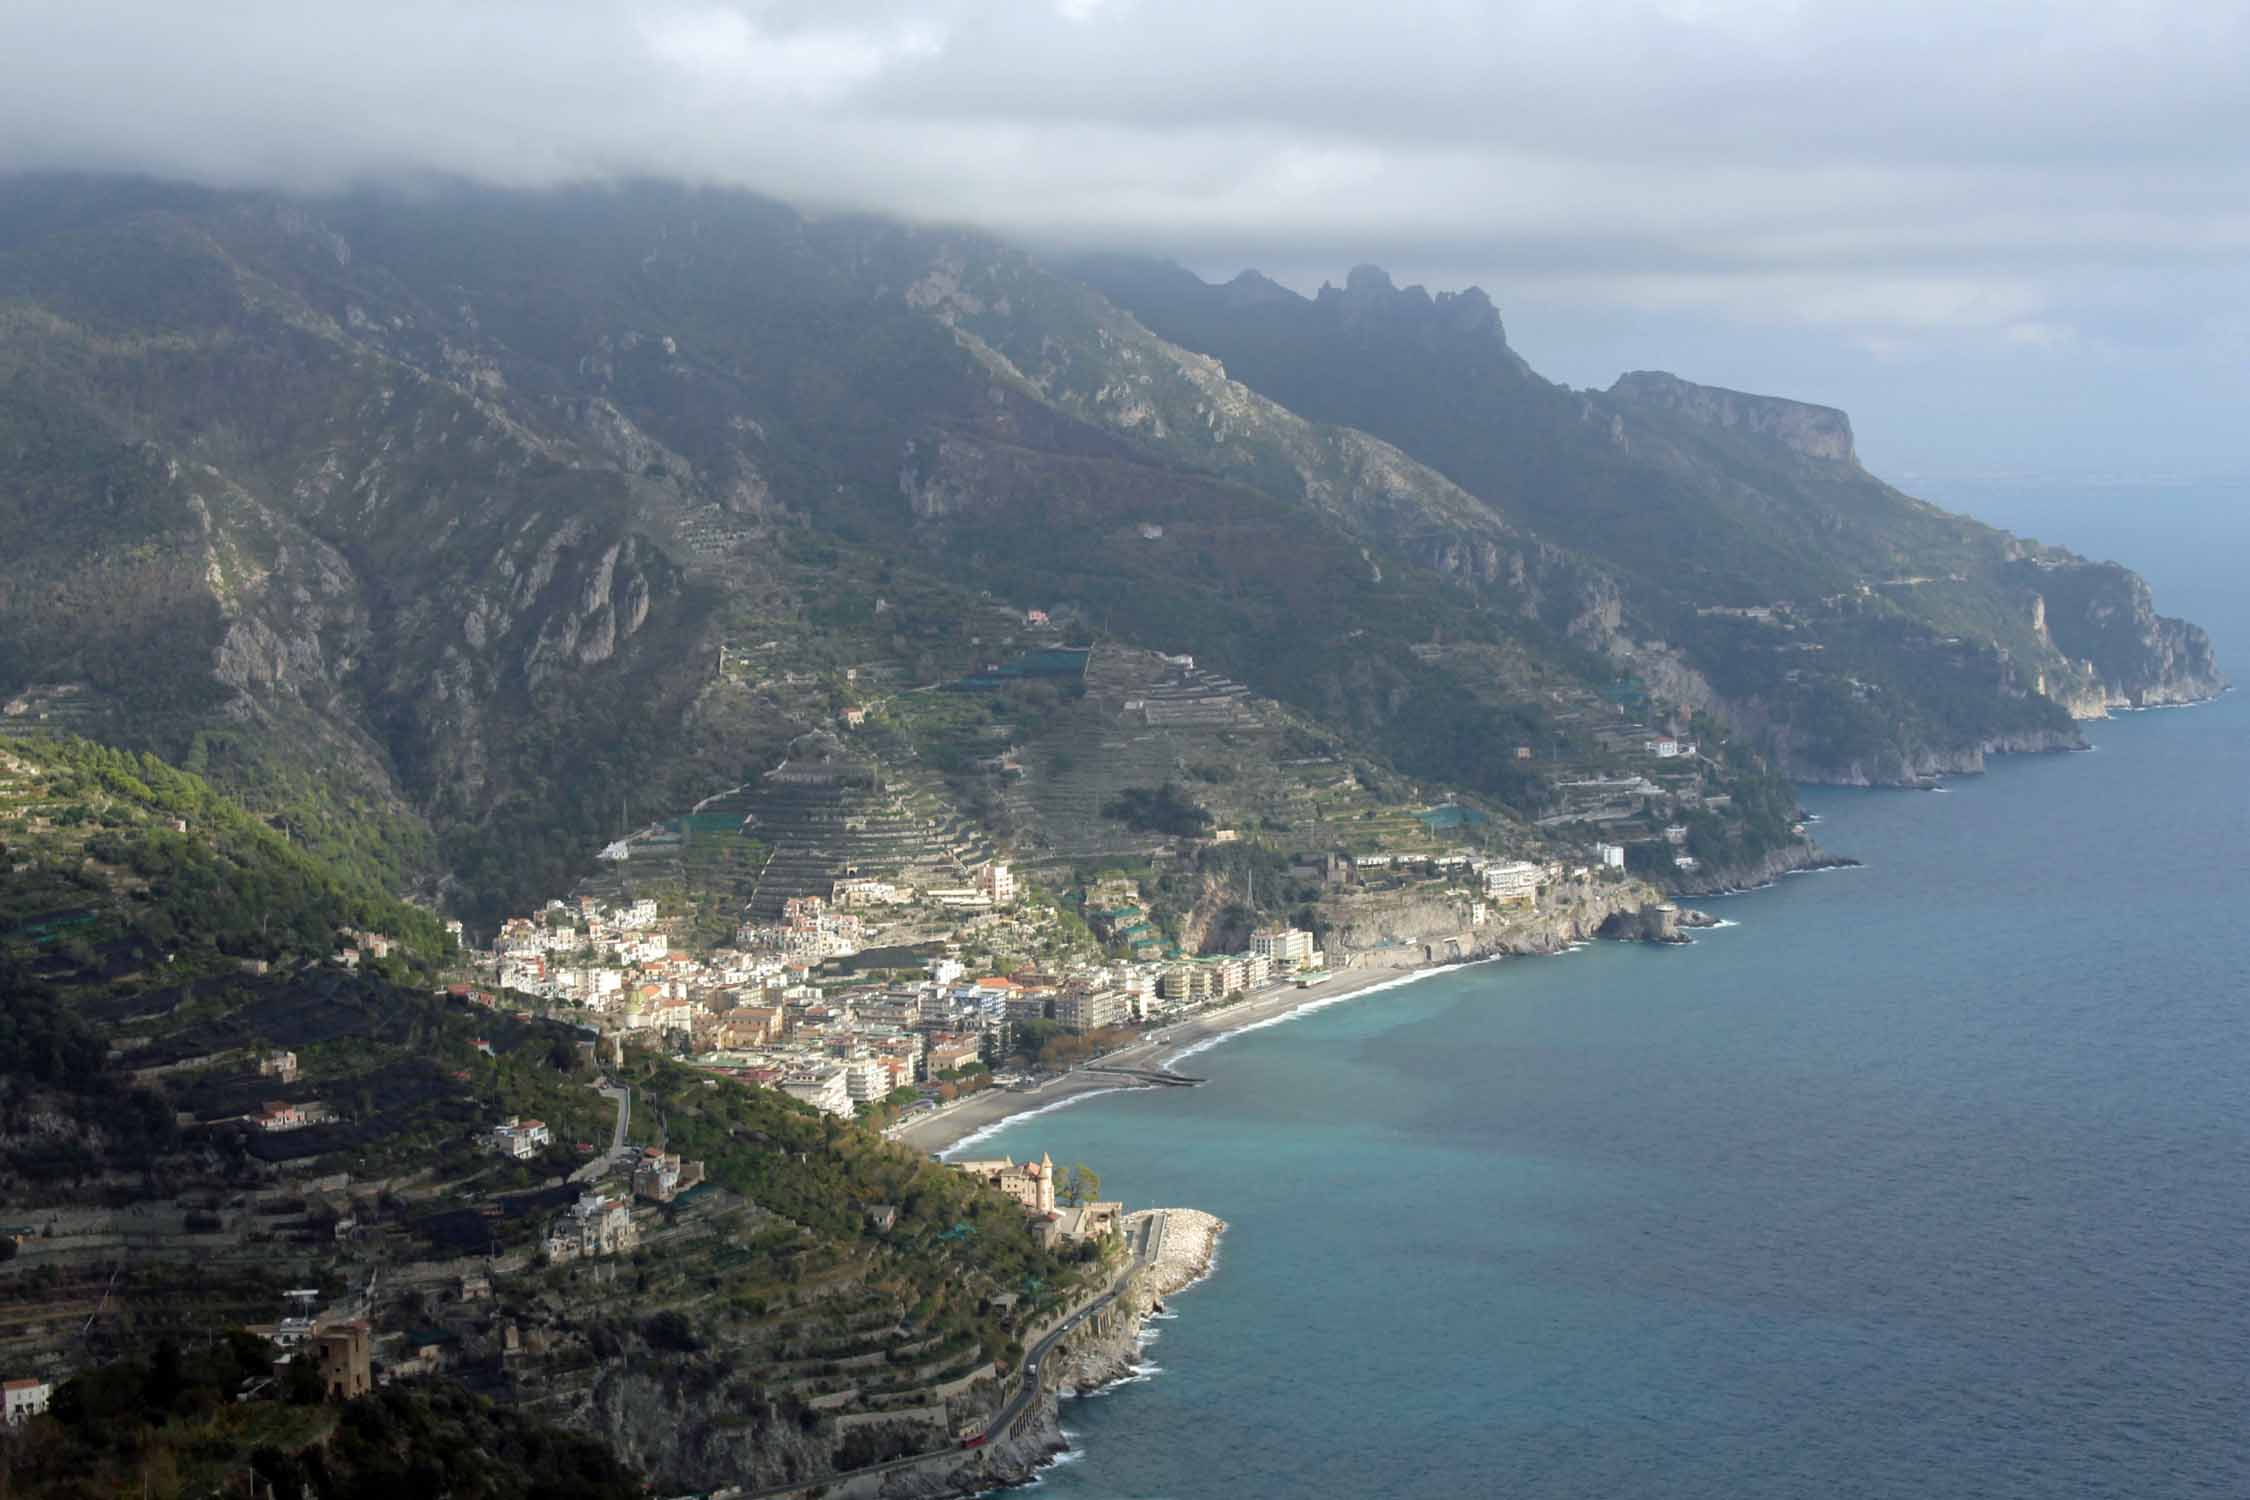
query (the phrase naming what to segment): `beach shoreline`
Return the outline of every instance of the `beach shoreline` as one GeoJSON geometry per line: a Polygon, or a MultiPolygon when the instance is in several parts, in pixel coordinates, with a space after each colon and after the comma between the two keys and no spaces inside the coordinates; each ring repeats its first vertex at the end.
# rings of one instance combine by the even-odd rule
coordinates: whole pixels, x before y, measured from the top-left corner
{"type": "Polygon", "coordinates": [[[1165,1025],[1144,1039],[1073,1070],[1034,1090],[991,1089],[976,1094],[933,1118],[905,1125],[891,1139],[936,1157],[949,1154],[1031,1116],[1049,1112],[1101,1095],[1131,1089],[1164,1087],[1104,1069],[1168,1070],[1183,1060],[1234,1035],[1381,989],[1431,978],[1488,958],[1450,964],[1413,966],[1363,965],[1345,969],[1321,985],[1308,988],[1285,987],[1165,1025]]]}

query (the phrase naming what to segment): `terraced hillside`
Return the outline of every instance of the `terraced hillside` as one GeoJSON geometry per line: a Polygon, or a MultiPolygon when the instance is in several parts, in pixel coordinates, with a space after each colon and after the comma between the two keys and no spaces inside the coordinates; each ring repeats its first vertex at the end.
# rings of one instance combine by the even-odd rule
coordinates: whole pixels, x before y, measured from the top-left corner
{"type": "Polygon", "coordinates": [[[813,736],[793,747],[793,754],[740,794],[742,836],[756,840],[769,851],[754,879],[747,903],[751,915],[763,920],[778,918],[788,898],[811,895],[826,898],[837,879],[854,876],[899,880],[919,886],[962,884],[990,855],[989,846],[924,791],[909,784],[894,788],[876,763],[849,755],[832,737],[813,736]]]}
{"type": "Polygon", "coordinates": [[[569,1026],[494,1009],[436,983],[414,942],[431,920],[394,904],[355,900],[348,885],[201,783],[143,756],[22,738],[0,748],[0,838],[9,861],[0,916],[0,1173],[13,1254],[0,1261],[0,1360],[18,1372],[68,1377],[106,1359],[300,1316],[369,1322],[376,1371],[445,1375],[509,1406],[564,1417],[673,1490],[814,1476],[876,1456],[945,1446],[1004,1398],[1025,1338],[1106,1273],[1099,1261],[1042,1250],[1012,1200],[783,1095],[640,1058],[596,1071],[593,1040],[569,1026]],[[634,1203],[630,1156],[610,1158],[620,1094],[630,1089],[630,1147],[664,1147],[705,1165],[705,1184],[669,1203],[634,1203]],[[550,1264],[551,1232],[592,1189],[625,1204],[638,1249],[550,1264]],[[208,863],[250,893],[286,878],[300,893],[245,914],[204,897],[208,863]],[[520,1160],[485,1150],[481,1137],[504,1119],[541,1120],[552,1139],[520,1160]]]}

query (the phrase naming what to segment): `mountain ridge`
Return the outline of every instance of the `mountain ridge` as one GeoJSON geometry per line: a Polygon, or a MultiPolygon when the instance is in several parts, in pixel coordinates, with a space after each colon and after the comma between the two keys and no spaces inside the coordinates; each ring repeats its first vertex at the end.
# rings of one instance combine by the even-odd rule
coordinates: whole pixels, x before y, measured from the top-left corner
{"type": "MultiPolygon", "coordinates": [[[[871,569],[933,569],[964,591],[1057,605],[1132,642],[1201,653],[1257,690],[1323,716],[1412,774],[1535,807],[1553,788],[1492,747],[1571,735],[1539,672],[1593,693],[1630,678],[1680,714],[1710,708],[1755,726],[1793,773],[1903,779],[2007,743],[2071,739],[2065,709],[2202,694],[2220,680],[2200,631],[2159,617],[2135,581],[1944,515],[1859,471],[1841,414],[1638,376],[1603,394],[1546,383],[1515,354],[1488,295],[1401,289],[1370,266],[1308,300],[1261,279],[1213,289],[1179,270],[1111,259],[1062,274],[986,235],[850,216],[815,218],[746,194],[645,183],[550,193],[355,194],[320,202],[98,178],[0,183],[0,505],[27,546],[0,568],[0,694],[34,714],[67,697],[97,731],[199,766],[319,838],[371,849],[398,885],[485,912],[562,887],[637,805],[680,805],[759,773],[808,722],[717,669],[745,642],[819,656],[835,618],[831,541],[861,550],[871,569]],[[1496,660],[1540,665],[1495,679],[1496,660]]],[[[866,650],[929,654],[877,631],[866,650]]]]}
{"type": "MultiPolygon", "coordinates": [[[[1464,341],[1442,299],[1364,265],[1315,297],[1240,299],[1171,263],[1109,255],[1070,265],[1166,337],[1224,360],[1239,376],[1312,417],[1360,426],[1430,464],[1475,496],[1503,507],[1529,535],[1568,547],[1618,580],[1639,640],[1620,654],[1655,669],[1651,637],[1680,654],[1682,694],[1762,727],[1838,715],[1798,690],[1814,663],[1749,673],[1759,641],[1716,639],[1715,616],[1793,609],[1800,632],[1814,600],[1853,606],[1852,634],[1878,624],[1899,633],[1884,686],[1906,718],[1927,709],[1931,657],[1950,640],[1978,638],[1998,654],[1983,672],[1991,687],[1983,709],[1962,702],[1874,760],[1909,779],[1913,764],[1973,765],[2006,742],[2071,738],[2062,718],[2126,705],[2207,697],[2224,683],[2197,627],[2155,616],[2128,581],[2061,549],[2030,544],[1900,493],[1859,466],[1848,415],[1829,407],[1694,384],[1664,372],[1627,372],[1606,391],[1575,391],[1543,380],[1506,347],[1497,316],[1464,341]],[[2116,618],[2131,618],[2137,651],[2094,658],[2067,646],[2116,618]],[[2050,611],[2017,564],[2032,560],[2070,601],[2038,630],[2050,611]]],[[[1821,748],[1833,734],[1776,733],[1767,742],[1798,776],[1865,778],[1870,746],[1821,748]]]]}

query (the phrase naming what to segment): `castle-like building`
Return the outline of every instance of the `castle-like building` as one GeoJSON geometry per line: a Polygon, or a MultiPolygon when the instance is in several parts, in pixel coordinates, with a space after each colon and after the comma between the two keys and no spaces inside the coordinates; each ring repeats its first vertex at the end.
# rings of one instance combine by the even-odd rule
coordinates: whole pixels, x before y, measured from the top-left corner
{"type": "Polygon", "coordinates": [[[1017,1164],[1008,1158],[950,1163],[952,1167],[997,1188],[1017,1200],[1030,1214],[1051,1215],[1055,1213],[1055,1172],[1050,1155],[1043,1153],[1040,1161],[1017,1164]]]}

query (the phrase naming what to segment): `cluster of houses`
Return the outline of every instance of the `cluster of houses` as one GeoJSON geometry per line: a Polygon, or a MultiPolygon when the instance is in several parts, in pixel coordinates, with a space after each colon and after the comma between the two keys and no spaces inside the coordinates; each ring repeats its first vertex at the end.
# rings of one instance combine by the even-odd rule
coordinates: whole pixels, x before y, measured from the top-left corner
{"type": "Polygon", "coordinates": [[[933,959],[916,982],[871,983],[839,989],[793,984],[722,1012],[712,1034],[717,1045],[697,1057],[700,1064],[753,1084],[775,1088],[839,1116],[915,1084],[946,1078],[977,1062],[995,1063],[1012,1048],[1016,1029],[1029,1021],[1051,1023],[1064,1032],[1083,1034],[1157,1021],[1322,967],[1325,958],[1308,931],[1276,927],[1253,935],[1250,952],[1217,957],[1087,965],[1059,975],[1025,967],[1009,975],[968,976],[956,959],[933,959]]]}
{"type": "Polygon", "coordinates": [[[363,960],[374,960],[388,958],[394,947],[394,940],[383,933],[354,929],[347,929],[339,934],[339,946],[333,960],[346,968],[357,968],[363,960]]]}
{"type": "Polygon", "coordinates": [[[1123,1204],[1118,1202],[1058,1203],[1057,1174],[1050,1155],[1043,1153],[1039,1161],[1016,1163],[1008,1158],[951,1162],[952,1169],[979,1180],[1018,1201],[1034,1233],[1045,1247],[1114,1235],[1122,1230],[1123,1204]]]}
{"type": "Polygon", "coordinates": [[[746,922],[737,930],[736,941],[739,948],[755,952],[778,952],[785,964],[814,965],[833,958],[850,957],[866,946],[869,930],[866,920],[846,907],[852,904],[870,904],[868,886],[895,895],[898,888],[871,881],[839,881],[836,905],[816,896],[791,897],[785,903],[780,925],[764,926],[746,922]]]}
{"type": "MultiPolygon", "coordinates": [[[[1029,1022],[1078,1036],[1154,1022],[1323,971],[1327,962],[1312,933],[1291,926],[1258,930],[1239,954],[1182,957],[1165,941],[1130,880],[1109,881],[1088,894],[1087,917],[1115,956],[1051,971],[1011,960],[1008,972],[973,976],[956,956],[931,957],[911,980],[894,968],[866,979],[814,981],[818,965],[862,951],[876,932],[867,913],[933,897],[873,875],[836,880],[828,896],[792,896],[775,924],[743,923],[732,946],[694,954],[673,951],[653,900],[611,905],[590,897],[508,921],[483,963],[498,986],[546,998],[560,1015],[614,1039],[639,1033],[712,1071],[782,1092],[838,1117],[957,1078],[976,1065],[994,1066],[1015,1051],[1029,1022]]],[[[1316,872],[1327,882],[1435,875],[1471,885],[1476,923],[1493,909],[1535,905],[1544,890],[1579,870],[1458,851],[1449,854],[1332,856],[1316,872]]],[[[1046,907],[1019,905],[1013,872],[994,861],[958,894],[963,906],[943,918],[950,953],[971,942],[1000,952],[1056,916],[1046,907]]],[[[503,1155],[527,1159],[550,1145],[539,1121],[509,1121],[493,1130],[488,1144],[503,1155]]],[[[1604,848],[1598,859],[1612,869],[1622,863],[1622,849],[1604,848]]],[[[466,998],[497,1004],[490,993],[457,985],[466,998]]]]}

